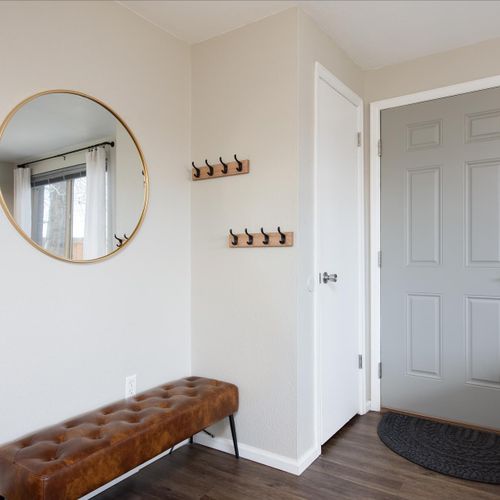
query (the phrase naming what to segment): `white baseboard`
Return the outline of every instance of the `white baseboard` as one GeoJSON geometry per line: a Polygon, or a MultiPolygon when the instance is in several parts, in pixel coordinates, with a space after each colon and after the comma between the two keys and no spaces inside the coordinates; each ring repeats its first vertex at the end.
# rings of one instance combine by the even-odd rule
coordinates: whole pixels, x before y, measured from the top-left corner
{"type": "MultiPolygon", "coordinates": [[[[280,455],[242,443],[238,443],[239,453],[241,457],[258,463],[284,471],[295,475],[299,475],[313,463],[321,454],[321,449],[314,448],[307,452],[298,459],[294,459],[280,455]]],[[[234,454],[234,449],[232,440],[218,437],[213,438],[204,434],[199,434],[194,437],[195,443],[230,454],[234,454]]]]}
{"type": "MultiPolygon", "coordinates": [[[[135,468],[122,475],[108,483],[102,486],[90,493],[80,498],[79,500],[88,500],[92,498],[115,485],[129,477],[135,474],[145,467],[169,454],[170,449],[169,449],[135,468]]],[[[189,443],[189,440],[185,440],[177,445],[175,445],[175,450],[189,443]]]]}
{"type": "Polygon", "coordinates": [[[307,452],[302,455],[298,460],[298,474],[296,475],[301,475],[321,454],[321,447],[317,448],[312,448],[307,452]]]}

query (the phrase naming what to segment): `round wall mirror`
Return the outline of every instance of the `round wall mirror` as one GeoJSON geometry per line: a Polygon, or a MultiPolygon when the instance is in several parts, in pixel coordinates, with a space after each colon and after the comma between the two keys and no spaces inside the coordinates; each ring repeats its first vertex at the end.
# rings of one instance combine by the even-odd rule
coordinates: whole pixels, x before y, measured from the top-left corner
{"type": "Polygon", "coordinates": [[[87,262],[99,260],[116,252],[128,244],[138,230],[145,213],[148,197],[148,173],[140,147],[126,124],[108,107],[96,99],[78,92],[58,90],[40,93],[20,103],[7,117],[0,128],[0,202],[9,219],[22,236],[42,252],[59,259],[72,262],[87,262]]]}

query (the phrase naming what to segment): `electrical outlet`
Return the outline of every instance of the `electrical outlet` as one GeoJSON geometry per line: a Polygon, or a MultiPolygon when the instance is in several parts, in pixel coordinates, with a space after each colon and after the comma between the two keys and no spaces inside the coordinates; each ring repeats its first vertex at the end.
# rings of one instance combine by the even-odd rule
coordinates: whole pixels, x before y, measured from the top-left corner
{"type": "Polygon", "coordinates": [[[129,398],[135,395],[136,393],[136,376],[135,374],[133,375],[127,376],[125,382],[125,398],[129,398]]]}

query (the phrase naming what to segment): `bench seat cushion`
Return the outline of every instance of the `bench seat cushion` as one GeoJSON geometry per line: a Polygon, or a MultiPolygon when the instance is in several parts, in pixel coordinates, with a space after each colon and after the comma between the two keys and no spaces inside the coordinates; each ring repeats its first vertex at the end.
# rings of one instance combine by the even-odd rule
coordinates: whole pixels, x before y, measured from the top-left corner
{"type": "Polygon", "coordinates": [[[8,500],[66,500],[75,499],[101,486],[152,458],[214,423],[234,413],[238,407],[238,391],[236,386],[220,381],[198,377],[190,377],[156,387],[129,399],[120,401],[24,437],[0,448],[0,493],[8,500]]]}

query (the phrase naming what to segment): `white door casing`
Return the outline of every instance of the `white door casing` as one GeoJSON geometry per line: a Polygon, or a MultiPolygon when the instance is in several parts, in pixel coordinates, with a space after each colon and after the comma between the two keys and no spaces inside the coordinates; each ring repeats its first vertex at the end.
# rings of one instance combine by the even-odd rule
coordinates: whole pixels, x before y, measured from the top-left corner
{"type": "MultiPolygon", "coordinates": [[[[402,336],[393,338],[398,359],[400,378],[388,393],[389,385],[395,380],[389,364],[395,357],[387,355],[388,345],[384,348],[385,363],[382,370],[385,384],[383,405],[477,425],[494,426],[494,422],[482,417],[476,408],[485,407],[500,396],[497,392],[500,376],[493,355],[500,356],[498,330],[499,292],[492,289],[492,271],[496,266],[497,230],[487,230],[486,225],[497,227],[498,194],[492,186],[499,175],[498,156],[498,130],[492,132],[489,128],[499,128],[498,97],[493,90],[485,93],[446,99],[407,108],[416,116],[402,116],[404,124],[395,123],[390,132],[389,115],[385,115],[385,136],[382,142],[382,157],[386,177],[384,184],[385,249],[382,255],[382,273],[386,272],[384,280],[384,302],[392,297],[398,302],[399,320],[389,322],[388,308],[384,309],[384,339],[395,326],[402,336]],[[395,223],[405,235],[398,244],[397,233],[387,231],[387,219],[398,212],[387,204],[391,192],[395,193],[403,216],[395,215],[395,223]],[[406,284],[402,300],[388,281],[400,276],[406,284]],[[397,384],[412,384],[402,391],[401,401],[391,395],[398,392],[397,384]],[[395,261],[400,261],[401,271],[390,274],[395,261]],[[395,147],[389,139],[396,135],[402,147],[395,147]],[[394,255],[389,239],[396,238],[394,255]],[[443,397],[449,399],[448,404],[441,404],[443,397]],[[412,407],[412,400],[421,402],[412,407]],[[400,173],[405,179],[395,179],[400,173]],[[450,400],[459,393],[455,402],[450,400]]],[[[380,271],[377,265],[377,254],[380,247],[380,163],[377,152],[381,110],[437,98],[461,94],[500,85],[499,77],[372,104],[372,270],[372,409],[380,407],[380,389],[377,366],[380,354],[380,271]]]]}
{"type": "Polygon", "coordinates": [[[365,301],[364,274],[363,171],[361,139],[363,105],[361,99],[320,65],[316,64],[315,188],[315,210],[316,292],[315,296],[316,322],[316,358],[317,432],[319,444],[323,444],[349,420],[356,414],[366,412],[365,362],[359,365],[359,355],[364,359],[365,337],[364,307],[365,301]],[[322,282],[319,275],[324,273],[337,274],[337,281],[322,282]]]}
{"type": "Polygon", "coordinates": [[[415,103],[427,101],[500,86],[500,75],[499,75],[420,92],[377,101],[370,103],[370,146],[369,150],[370,164],[370,253],[369,261],[370,277],[370,369],[370,409],[374,411],[380,411],[380,381],[379,374],[380,352],[380,269],[379,265],[380,237],[380,165],[379,147],[381,131],[380,126],[380,116],[382,110],[415,103]]]}

